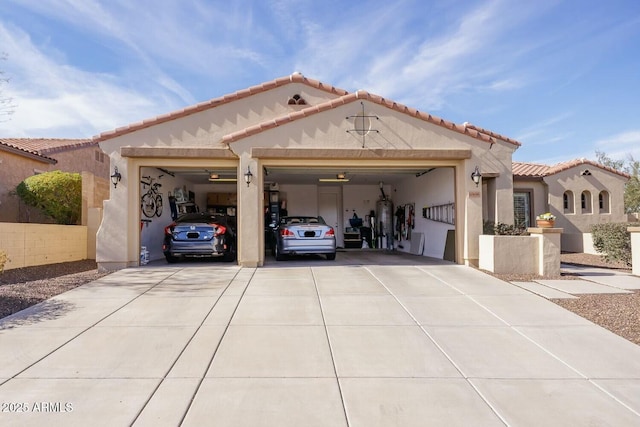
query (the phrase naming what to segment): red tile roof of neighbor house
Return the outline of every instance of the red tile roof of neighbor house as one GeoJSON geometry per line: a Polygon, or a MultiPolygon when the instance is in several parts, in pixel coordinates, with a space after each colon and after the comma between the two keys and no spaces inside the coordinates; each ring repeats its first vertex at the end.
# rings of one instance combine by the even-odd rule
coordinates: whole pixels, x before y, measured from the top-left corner
{"type": "Polygon", "coordinates": [[[630,175],[626,173],[609,167],[594,161],[589,160],[582,158],[559,163],[552,166],[542,164],[521,162],[512,162],[512,172],[515,177],[530,178],[541,178],[561,172],[577,166],[588,165],[602,169],[629,179],[630,175]]]}
{"type": "Polygon", "coordinates": [[[28,152],[37,154],[42,156],[46,154],[51,154],[55,153],[93,145],[97,145],[97,143],[90,139],[67,139],[45,138],[0,138],[0,143],[28,152]]]}
{"type": "Polygon", "coordinates": [[[89,146],[97,146],[97,142],[90,139],[67,139],[45,138],[0,138],[0,149],[4,149],[15,153],[48,163],[54,164],[58,161],[49,156],[57,153],[89,146]]]}
{"type": "Polygon", "coordinates": [[[23,141],[18,139],[10,138],[6,138],[4,139],[0,139],[0,150],[12,152],[12,153],[26,157],[46,163],[54,164],[58,162],[55,159],[42,155],[36,151],[21,144],[20,143],[16,144],[17,141],[23,141]]]}
{"type": "Polygon", "coordinates": [[[500,140],[516,146],[521,146],[519,142],[496,133],[482,129],[466,123],[459,125],[403,105],[369,93],[365,91],[359,91],[352,93],[304,76],[300,73],[293,73],[292,75],[283,77],[226,95],[179,110],[125,126],[114,130],[102,133],[94,138],[95,142],[103,141],[155,125],[209,109],[240,99],[292,83],[302,83],[338,96],[338,97],[318,105],[305,108],[266,122],[252,126],[225,136],[222,142],[229,143],[260,132],[324,111],[359,100],[367,100],[392,109],[435,124],[451,130],[492,144],[500,140]]]}

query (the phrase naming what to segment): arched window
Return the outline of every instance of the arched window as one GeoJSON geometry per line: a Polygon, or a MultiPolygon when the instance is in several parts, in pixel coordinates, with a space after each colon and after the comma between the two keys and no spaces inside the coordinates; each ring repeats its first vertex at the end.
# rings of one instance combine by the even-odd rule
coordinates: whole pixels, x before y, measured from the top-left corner
{"type": "Polygon", "coordinates": [[[564,212],[565,214],[569,214],[574,213],[575,206],[573,192],[571,191],[565,191],[563,195],[563,206],[564,212]]]}
{"type": "Polygon", "coordinates": [[[581,209],[583,214],[588,213],[592,213],[592,206],[591,193],[588,191],[583,191],[581,195],[581,209]]]}
{"type": "Polygon", "coordinates": [[[598,198],[599,204],[599,213],[602,214],[606,214],[610,213],[610,194],[606,191],[601,191],[599,194],[598,198]]]}

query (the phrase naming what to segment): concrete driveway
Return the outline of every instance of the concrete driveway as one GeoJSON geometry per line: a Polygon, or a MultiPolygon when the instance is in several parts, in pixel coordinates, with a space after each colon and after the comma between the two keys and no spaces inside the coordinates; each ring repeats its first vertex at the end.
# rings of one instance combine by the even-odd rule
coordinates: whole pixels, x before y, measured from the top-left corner
{"type": "Polygon", "coordinates": [[[159,264],[119,271],[0,321],[0,425],[211,426],[459,426],[640,425],[640,348],[528,291],[466,267],[409,255],[347,252],[338,254],[338,260],[303,259],[280,263],[270,262],[258,270],[216,263],[159,264]]]}

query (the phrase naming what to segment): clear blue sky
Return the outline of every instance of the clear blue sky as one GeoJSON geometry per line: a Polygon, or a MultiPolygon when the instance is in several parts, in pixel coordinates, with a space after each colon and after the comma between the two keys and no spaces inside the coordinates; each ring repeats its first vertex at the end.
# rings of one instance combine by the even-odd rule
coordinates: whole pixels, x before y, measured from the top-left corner
{"type": "Polygon", "coordinates": [[[640,0],[408,0],[404,1],[274,0],[1,0],[0,5],[0,51],[9,55],[0,67],[12,81],[2,87],[4,94],[13,97],[17,108],[11,120],[0,123],[0,137],[87,137],[299,71],[304,75],[350,91],[362,89],[458,123],[469,122],[523,142],[513,160],[551,163],[582,157],[594,159],[596,149],[619,159],[630,153],[640,159],[640,0]]]}

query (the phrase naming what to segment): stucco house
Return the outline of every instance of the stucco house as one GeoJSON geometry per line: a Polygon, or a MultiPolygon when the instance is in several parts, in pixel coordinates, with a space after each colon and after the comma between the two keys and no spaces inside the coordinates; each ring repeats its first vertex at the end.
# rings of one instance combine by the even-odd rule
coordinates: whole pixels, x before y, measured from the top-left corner
{"type": "Polygon", "coordinates": [[[149,250],[150,259],[162,259],[161,244],[163,230],[171,221],[168,199],[170,195],[201,209],[224,209],[236,217],[238,234],[237,261],[242,266],[262,266],[267,255],[265,237],[265,215],[276,203],[292,215],[320,215],[336,229],[338,245],[346,246],[352,234],[349,221],[355,214],[367,221],[376,216],[378,203],[385,198],[393,202],[393,214],[403,211],[404,229],[382,233],[386,240],[377,242],[379,246],[441,258],[446,257],[462,264],[477,264],[479,238],[484,220],[513,223],[512,155],[521,143],[502,135],[468,124],[456,124],[362,90],[350,92],[295,73],[180,110],[102,133],[93,139],[110,158],[110,173],[121,177],[104,206],[104,217],[98,233],[97,260],[101,268],[114,269],[138,265],[142,245],[149,250]],[[141,198],[149,189],[150,181],[161,184],[158,190],[165,208],[151,218],[141,214],[141,198]]]}
{"type": "Polygon", "coordinates": [[[556,226],[563,229],[561,243],[562,251],[596,253],[589,233],[593,224],[609,222],[625,222],[627,218],[624,209],[624,191],[629,175],[586,159],[578,159],[551,165],[517,162],[513,163],[514,222],[526,226],[534,224],[537,215],[548,211],[557,216],[556,226]]]}
{"type": "Polygon", "coordinates": [[[87,187],[93,188],[102,186],[101,191],[91,191],[91,197],[99,199],[89,201],[89,205],[96,206],[102,204],[102,199],[108,197],[108,188],[105,181],[109,178],[109,159],[100,149],[97,143],[89,139],[16,138],[0,138],[0,222],[46,222],[51,221],[31,210],[28,218],[26,209],[21,204],[19,198],[10,194],[20,182],[32,175],[55,170],[66,172],[80,173],[84,172],[88,175],[82,179],[94,180],[94,176],[100,178],[103,182],[91,182],[87,187]]]}

